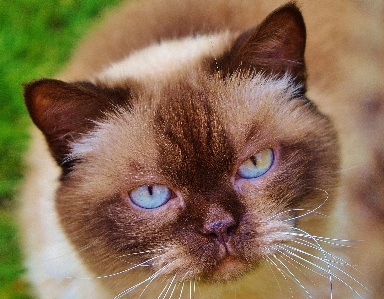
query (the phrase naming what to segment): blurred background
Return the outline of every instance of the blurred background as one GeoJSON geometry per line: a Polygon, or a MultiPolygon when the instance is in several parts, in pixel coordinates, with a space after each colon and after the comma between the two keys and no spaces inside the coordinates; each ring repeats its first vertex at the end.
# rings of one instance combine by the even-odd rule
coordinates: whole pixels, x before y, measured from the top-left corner
{"type": "Polygon", "coordinates": [[[0,299],[29,299],[33,298],[29,293],[28,284],[23,278],[24,269],[18,241],[16,193],[21,183],[23,171],[23,156],[28,146],[30,122],[23,104],[22,89],[22,84],[29,81],[43,77],[51,77],[58,73],[70,56],[77,42],[99,19],[107,11],[121,0],[0,0],[0,299]]]}

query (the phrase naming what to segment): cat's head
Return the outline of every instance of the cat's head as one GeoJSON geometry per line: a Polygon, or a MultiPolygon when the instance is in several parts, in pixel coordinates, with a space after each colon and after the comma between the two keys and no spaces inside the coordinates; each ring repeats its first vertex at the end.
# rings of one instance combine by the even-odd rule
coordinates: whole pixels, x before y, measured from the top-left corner
{"type": "Polygon", "coordinates": [[[123,277],[131,274],[126,269],[147,269],[149,275],[164,275],[178,280],[203,279],[210,281],[233,279],[256,267],[263,258],[278,250],[279,246],[292,238],[300,209],[313,210],[327,200],[337,182],[338,152],[335,133],[328,119],[318,112],[314,104],[305,97],[306,71],[304,62],[305,28],[301,13],[292,3],[272,13],[262,24],[241,34],[217,34],[164,43],[138,53],[105,71],[90,82],[67,83],[56,80],[44,79],[27,84],[25,92],[26,104],[33,120],[45,135],[52,154],[63,170],[55,204],[64,230],[90,268],[100,276],[120,272],[123,277]]]}

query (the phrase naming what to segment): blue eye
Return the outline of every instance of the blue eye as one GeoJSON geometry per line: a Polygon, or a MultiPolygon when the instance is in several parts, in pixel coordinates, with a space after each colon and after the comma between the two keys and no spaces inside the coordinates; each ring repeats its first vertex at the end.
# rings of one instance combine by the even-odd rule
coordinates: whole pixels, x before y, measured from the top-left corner
{"type": "Polygon", "coordinates": [[[244,179],[250,179],[257,178],[262,176],[270,169],[273,164],[274,160],[274,153],[272,149],[266,149],[252,156],[242,164],[239,168],[237,172],[238,176],[244,179]]]}
{"type": "Polygon", "coordinates": [[[172,191],[168,187],[156,185],[151,186],[146,186],[140,187],[130,192],[129,196],[132,202],[136,205],[142,208],[149,209],[154,209],[159,207],[165,204],[171,199],[172,195],[172,191]]]}

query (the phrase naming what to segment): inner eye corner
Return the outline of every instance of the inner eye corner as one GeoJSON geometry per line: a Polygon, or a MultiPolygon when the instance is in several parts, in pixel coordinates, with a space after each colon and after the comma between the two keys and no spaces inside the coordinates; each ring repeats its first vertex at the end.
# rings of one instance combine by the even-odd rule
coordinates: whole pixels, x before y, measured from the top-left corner
{"type": "Polygon", "coordinates": [[[171,193],[171,197],[170,200],[178,198],[179,196],[176,191],[174,191],[171,187],[170,189],[171,193]]]}

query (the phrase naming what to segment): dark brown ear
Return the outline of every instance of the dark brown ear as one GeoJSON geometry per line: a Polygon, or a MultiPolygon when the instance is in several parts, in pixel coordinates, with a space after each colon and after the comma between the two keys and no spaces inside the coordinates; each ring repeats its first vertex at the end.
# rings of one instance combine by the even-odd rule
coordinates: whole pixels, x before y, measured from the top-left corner
{"type": "Polygon", "coordinates": [[[95,126],[94,121],[104,117],[104,111],[117,105],[124,103],[129,106],[129,92],[123,89],[109,89],[98,87],[88,82],[67,83],[62,81],[50,79],[42,79],[25,85],[24,94],[25,102],[28,110],[33,121],[46,137],[48,143],[53,156],[60,165],[66,167],[63,163],[65,158],[70,153],[70,143],[76,140],[95,126]]]}
{"type": "Polygon", "coordinates": [[[228,53],[225,54],[218,62],[224,76],[238,72],[261,71],[268,75],[270,74],[280,76],[288,72],[295,77],[297,82],[304,84],[306,77],[306,72],[304,58],[304,54],[306,39],[306,31],[303,17],[294,2],[281,7],[273,12],[259,25],[245,32],[239,36],[228,53]]]}

